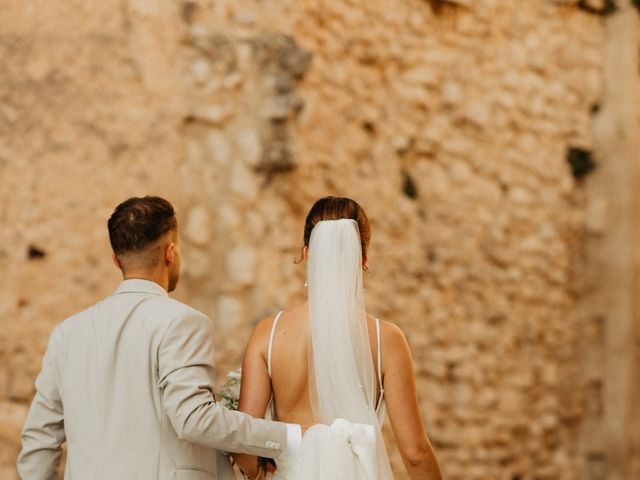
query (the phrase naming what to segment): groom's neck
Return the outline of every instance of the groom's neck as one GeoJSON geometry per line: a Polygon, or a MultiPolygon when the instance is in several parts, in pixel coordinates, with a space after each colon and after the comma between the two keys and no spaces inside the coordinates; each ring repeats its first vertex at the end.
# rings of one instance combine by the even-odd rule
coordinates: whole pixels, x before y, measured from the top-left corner
{"type": "Polygon", "coordinates": [[[123,273],[123,280],[138,279],[147,280],[155,283],[161,286],[164,290],[168,290],[168,286],[169,282],[168,277],[164,272],[156,271],[151,272],[149,271],[128,271],[123,273]]]}

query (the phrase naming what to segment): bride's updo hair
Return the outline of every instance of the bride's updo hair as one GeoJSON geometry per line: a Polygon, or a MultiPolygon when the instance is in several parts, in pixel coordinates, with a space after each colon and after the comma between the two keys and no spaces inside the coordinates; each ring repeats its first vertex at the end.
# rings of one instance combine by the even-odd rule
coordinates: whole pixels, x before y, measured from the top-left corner
{"type": "Polygon", "coordinates": [[[355,201],[349,198],[328,196],[318,199],[310,210],[306,218],[304,232],[304,246],[308,247],[312,230],[318,222],[328,220],[351,219],[355,220],[358,225],[361,241],[363,258],[366,257],[371,235],[370,226],[367,216],[361,206],[355,201]]]}

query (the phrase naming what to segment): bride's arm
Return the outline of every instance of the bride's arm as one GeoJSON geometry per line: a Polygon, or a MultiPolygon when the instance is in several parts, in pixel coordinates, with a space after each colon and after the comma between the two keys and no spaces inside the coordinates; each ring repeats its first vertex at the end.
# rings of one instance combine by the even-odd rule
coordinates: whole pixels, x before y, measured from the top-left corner
{"type": "Polygon", "coordinates": [[[433,450],[424,428],[418,404],[413,369],[413,363],[411,353],[403,332],[396,326],[387,322],[383,322],[382,359],[383,380],[389,417],[397,444],[407,470],[412,480],[442,480],[442,475],[433,450]]]}
{"type": "MultiPolygon", "coordinates": [[[[238,410],[257,418],[264,418],[271,396],[271,383],[265,359],[266,354],[264,350],[274,317],[267,317],[257,324],[248,342],[243,359],[240,396],[238,410]]],[[[245,474],[250,478],[256,477],[258,473],[258,459],[254,456],[242,454],[234,456],[235,461],[245,474]]]]}

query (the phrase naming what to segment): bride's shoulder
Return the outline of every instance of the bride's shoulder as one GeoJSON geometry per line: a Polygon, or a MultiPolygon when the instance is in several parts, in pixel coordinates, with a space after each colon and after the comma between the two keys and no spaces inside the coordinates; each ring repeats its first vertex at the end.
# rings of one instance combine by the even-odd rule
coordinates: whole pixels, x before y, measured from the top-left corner
{"type": "Polygon", "coordinates": [[[401,328],[392,322],[388,321],[380,321],[380,330],[381,336],[380,345],[382,353],[382,367],[383,375],[391,371],[401,372],[405,370],[412,373],[412,358],[410,346],[401,328]]]}
{"type": "Polygon", "coordinates": [[[268,337],[270,336],[273,325],[276,315],[269,315],[262,318],[257,322],[254,328],[252,333],[252,337],[256,337],[258,339],[268,337]]]}
{"type": "Polygon", "coordinates": [[[268,315],[259,320],[255,326],[251,334],[245,349],[245,356],[257,355],[266,357],[268,339],[270,337],[272,326],[276,315],[268,315]]]}
{"type": "Polygon", "coordinates": [[[246,347],[245,354],[258,355],[267,358],[272,332],[274,335],[274,341],[279,343],[278,339],[283,332],[286,336],[286,331],[291,331],[291,327],[295,327],[300,313],[298,307],[293,309],[280,311],[282,313],[268,315],[262,318],[255,324],[246,347]],[[279,315],[280,317],[277,326],[276,331],[274,323],[279,315]]]}
{"type": "Polygon", "coordinates": [[[375,322],[379,320],[380,328],[380,332],[382,336],[394,336],[403,335],[401,328],[393,322],[387,320],[381,319],[375,317],[370,314],[367,314],[367,318],[370,326],[375,326],[375,322]]]}
{"type": "Polygon", "coordinates": [[[401,328],[393,322],[385,320],[380,320],[380,326],[381,342],[383,345],[400,346],[406,344],[406,338],[401,328]]]}

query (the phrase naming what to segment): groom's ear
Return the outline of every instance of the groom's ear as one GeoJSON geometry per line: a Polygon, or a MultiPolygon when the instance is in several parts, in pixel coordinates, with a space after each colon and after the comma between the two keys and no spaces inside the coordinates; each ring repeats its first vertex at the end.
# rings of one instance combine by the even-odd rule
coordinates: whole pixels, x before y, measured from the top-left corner
{"type": "Polygon", "coordinates": [[[169,265],[173,263],[175,260],[175,248],[176,246],[174,242],[171,242],[166,246],[165,251],[165,263],[169,265]]]}

